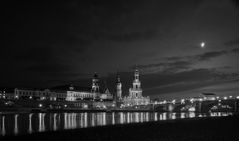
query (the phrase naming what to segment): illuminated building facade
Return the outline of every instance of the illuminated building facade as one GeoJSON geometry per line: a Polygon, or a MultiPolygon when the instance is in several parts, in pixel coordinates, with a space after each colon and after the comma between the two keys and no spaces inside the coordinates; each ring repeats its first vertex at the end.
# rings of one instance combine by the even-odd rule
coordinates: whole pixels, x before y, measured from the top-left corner
{"type": "Polygon", "coordinates": [[[141,83],[139,79],[139,72],[136,68],[134,75],[133,87],[129,89],[129,96],[123,98],[123,102],[125,106],[143,105],[146,105],[150,103],[150,98],[148,97],[144,97],[142,96],[142,92],[141,83]]]}
{"type": "Polygon", "coordinates": [[[121,83],[119,74],[117,74],[116,87],[116,99],[117,101],[121,101],[122,99],[122,84],[121,83]]]}
{"type": "Polygon", "coordinates": [[[0,91],[0,99],[5,99],[6,97],[6,92],[4,91],[0,91]]]}
{"type": "Polygon", "coordinates": [[[15,88],[14,93],[14,98],[17,99],[29,99],[42,100],[59,101],[64,101],[66,97],[66,92],[64,91],[51,91],[48,89],[41,90],[33,89],[23,89],[23,88],[21,89],[15,88]]]}
{"type": "Polygon", "coordinates": [[[70,90],[67,91],[67,94],[66,101],[76,101],[85,99],[92,100],[113,100],[113,96],[112,95],[106,87],[105,91],[101,91],[99,85],[99,79],[97,74],[95,73],[93,78],[92,81],[92,86],[90,90],[77,90],[72,86],[71,85],[70,90]]]}
{"type": "Polygon", "coordinates": [[[216,94],[212,93],[202,93],[203,99],[206,100],[210,100],[208,101],[212,100],[216,100],[216,94]]]}

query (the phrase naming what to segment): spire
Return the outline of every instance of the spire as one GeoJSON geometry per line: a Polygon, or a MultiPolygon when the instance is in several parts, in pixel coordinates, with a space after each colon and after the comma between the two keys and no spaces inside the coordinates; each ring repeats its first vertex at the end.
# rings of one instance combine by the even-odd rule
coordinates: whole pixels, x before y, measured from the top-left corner
{"type": "Polygon", "coordinates": [[[99,79],[97,74],[95,71],[92,81],[92,92],[99,92],[99,79]]]}
{"type": "Polygon", "coordinates": [[[116,82],[118,83],[122,82],[120,80],[120,76],[118,72],[117,71],[116,82]]]}
{"type": "Polygon", "coordinates": [[[135,70],[134,77],[135,75],[135,80],[138,80],[139,78],[139,72],[137,68],[135,70]]]}
{"type": "Polygon", "coordinates": [[[122,99],[122,85],[120,80],[120,76],[118,72],[117,71],[116,80],[116,95],[114,97],[115,100],[117,101],[122,99]]]}

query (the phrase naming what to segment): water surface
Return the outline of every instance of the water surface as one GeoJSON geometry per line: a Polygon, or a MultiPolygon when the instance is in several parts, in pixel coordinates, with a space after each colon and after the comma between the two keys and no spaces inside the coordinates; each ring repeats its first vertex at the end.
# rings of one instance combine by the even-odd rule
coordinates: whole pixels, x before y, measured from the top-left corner
{"type": "Polygon", "coordinates": [[[11,135],[30,134],[35,132],[39,132],[52,131],[69,129],[84,128],[109,125],[122,124],[136,123],[154,121],[172,120],[179,119],[183,119],[200,117],[204,117],[225,116],[232,115],[232,113],[225,113],[221,112],[205,114],[201,114],[192,112],[186,113],[169,113],[147,112],[111,112],[113,113],[103,112],[90,113],[84,112],[86,113],[30,113],[12,114],[8,114],[0,113],[0,136],[11,135]]]}

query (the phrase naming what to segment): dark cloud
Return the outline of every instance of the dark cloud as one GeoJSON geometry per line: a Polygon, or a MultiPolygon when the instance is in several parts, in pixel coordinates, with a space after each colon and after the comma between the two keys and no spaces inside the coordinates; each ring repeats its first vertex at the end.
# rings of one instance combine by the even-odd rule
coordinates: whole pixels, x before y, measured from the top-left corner
{"type": "Polygon", "coordinates": [[[204,61],[209,60],[213,58],[221,56],[227,54],[228,52],[224,50],[220,51],[209,52],[196,56],[196,58],[197,56],[199,61],[204,61]]]}
{"type": "Polygon", "coordinates": [[[232,46],[239,45],[239,39],[234,39],[236,40],[231,40],[224,43],[226,46],[232,46]]]}
{"type": "Polygon", "coordinates": [[[229,52],[225,50],[221,50],[223,51],[216,51],[206,52],[206,53],[189,56],[177,56],[167,57],[162,59],[163,61],[158,63],[142,65],[138,65],[138,67],[144,71],[144,72],[149,73],[161,72],[174,73],[182,71],[185,71],[193,68],[191,67],[192,65],[202,61],[208,61],[212,59],[220,56],[225,55],[229,52]]]}
{"type": "Polygon", "coordinates": [[[239,48],[235,48],[230,51],[234,53],[239,53],[239,48]]]}
{"type": "Polygon", "coordinates": [[[202,87],[203,86],[211,85],[216,83],[220,83],[222,81],[234,79],[239,76],[238,74],[231,74],[221,73],[219,72],[215,69],[193,69],[195,70],[191,70],[178,73],[164,74],[150,74],[151,76],[150,77],[146,75],[141,79],[146,78],[143,80],[144,92],[145,93],[146,93],[154,95],[158,95],[172,92],[176,92],[189,90],[202,87]]]}
{"type": "Polygon", "coordinates": [[[137,65],[138,68],[143,70],[144,73],[150,73],[148,72],[154,73],[159,72],[170,73],[174,73],[185,70],[189,69],[192,64],[192,62],[188,61],[176,61],[174,62],[168,62],[152,64],[142,65],[137,65]]]}

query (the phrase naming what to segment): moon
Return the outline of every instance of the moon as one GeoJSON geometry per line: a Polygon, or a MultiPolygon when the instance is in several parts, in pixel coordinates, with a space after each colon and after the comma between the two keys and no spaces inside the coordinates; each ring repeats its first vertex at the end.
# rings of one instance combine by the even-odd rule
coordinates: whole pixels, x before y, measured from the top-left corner
{"type": "Polygon", "coordinates": [[[201,42],[200,47],[203,48],[205,47],[205,42],[201,42]]]}

